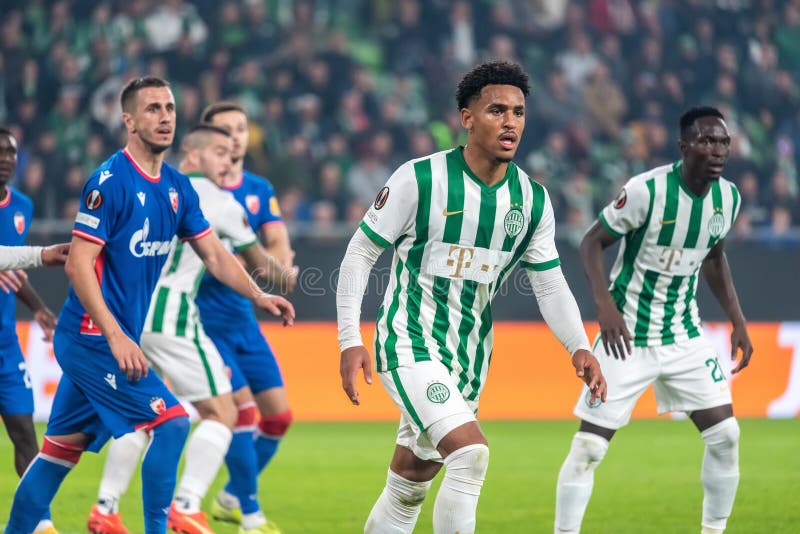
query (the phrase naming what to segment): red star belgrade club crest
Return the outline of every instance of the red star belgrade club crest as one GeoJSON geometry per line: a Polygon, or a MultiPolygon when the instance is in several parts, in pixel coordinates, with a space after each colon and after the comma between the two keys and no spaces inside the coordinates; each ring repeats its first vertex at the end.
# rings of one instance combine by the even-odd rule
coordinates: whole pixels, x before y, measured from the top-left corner
{"type": "Polygon", "coordinates": [[[179,205],[179,197],[177,191],[173,189],[169,189],[169,196],[172,208],[175,213],[177,213],[179,205]]]}
{"type": "Polygon", "coordinates": [[[16,212],[13,218],[14,226],[18,234],[21,235],[25,231],[26,223],[24,214],[20,212],[16,212]]]}
{"type": "Polygon", "coordinates": [[[246,195],[245,200],[246,206],[249,211],[253,214],[255,214],[259,211],[260,207],[260,198],[256,195],[246,195]]]}
{"type": "Polygon", "coordinates": [[[164,400],[160,397],[155,397],[150,400],[150,406],[153,411],[158,415],[160,415],[166,411],[166,405],[164,400]]]}

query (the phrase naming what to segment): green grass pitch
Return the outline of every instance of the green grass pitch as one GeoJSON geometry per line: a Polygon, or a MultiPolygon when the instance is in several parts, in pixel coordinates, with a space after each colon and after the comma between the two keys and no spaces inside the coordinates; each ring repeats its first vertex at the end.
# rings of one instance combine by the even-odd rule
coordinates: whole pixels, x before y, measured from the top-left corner
{"type": "MultiPolygon", "coordinates": [[[[287,533],[361,533],[365,519],[382,486],[393,445],[394,423],[298,423],[293,426],[273,463],[261,479],[260,496],[266,512],[287,533]]],[[[661,419],[634,422],[616,436],[603,464],[598,468],[593,496],[583,524],[585,533],[698,533],[702,493],[699,477],[703,444],[691,422],[661,419]]],[[[555,485],[559,469],[577,425],[575,421],[531,422],[484,422],[483,426],[491,445],[491,462],[478,509],[478,533],[552,533],[555,485]]],[[[800,493],[800,422],[796,420],[741,420],[741,479],[737,499],[727,533],[738,534],[800,532],[800,509],[795,501],[800,493]]],[[[95,497],[104,456],[86,453],[76,469],[67,479],[53,503],[53,517],[62,534],[85,532],[85,520],[95,497]]],[[[0,438],[0,524],[5,523],[16,483],[12,465],[12,448],[4,432],[0,438]]],[[[142,532],[140,488],[138,473],[122,503],[123,516],[132,532],[142,532]]],[[[422,512],[416,533],[430,533],[433,498],[438,485],[434,485],[422,512]]],[[[232,526],[212,522],[219,534],[237,532],[232,526]]],[[[224,472],[216,481],[209,495],[213,495],[223,483],[224,472]]],[[[40,440],[43,427],[38,427],[40,440]]]]}

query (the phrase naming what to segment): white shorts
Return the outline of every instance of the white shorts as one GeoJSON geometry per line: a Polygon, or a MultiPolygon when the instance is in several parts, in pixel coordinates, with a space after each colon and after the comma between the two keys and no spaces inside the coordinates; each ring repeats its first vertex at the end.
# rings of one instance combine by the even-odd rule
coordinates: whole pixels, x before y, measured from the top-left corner
{"type": "Polygon", "coordinates": [[[632,347],[632,354],[623,361],[605,352],[602,342],[596,342],[594,352],[599,361],[608,386],[607,402],[601,404],[598,400],[591,406],[588,386],[584,386],[574,410],[576,416],[592,424],[615,430],[627,424],[637,400],[649,385],[653,384],[659,414],[676,411],[691,412],[732,403],[731,392],[714,349],[708,340],[702,336],[664,346],[646,347],[632,347]]]}
{"type": "Polygon", "coordinates": [[[439,442],[452,430],[469,422],[476,421],[478,400],[470,401],[465,399],[457,387],[458,377],[452,376],[446,367],[438,360],[417,362],[408,366],[402,366],[392,370],[378,373],[385,389],[402,413],[396,443],[411,450],[419,458],[424,460],[443,461],[437,449],[439,442]]]}
{"type": "Polygon", "coordinates": [[[154,370],[168,383],[175,395],[191,402],[206,400],[232,391],[228,370],[214,344],[202,329],[198,329],[197,339],[166,335],[159,333],[143,332],[140,344],[143,352],[154,370]]]}

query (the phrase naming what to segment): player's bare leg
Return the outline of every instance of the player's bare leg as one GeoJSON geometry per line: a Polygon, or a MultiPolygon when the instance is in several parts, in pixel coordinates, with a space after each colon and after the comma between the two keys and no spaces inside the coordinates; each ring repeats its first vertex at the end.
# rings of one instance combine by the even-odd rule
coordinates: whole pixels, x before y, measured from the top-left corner
{"type": "Polygon", "coordinates": [[[35,457],[38,451],[35,429],[32,418],[32,414],[3,414],[2,417],[6,430],[14,448],[14,463],[17,474],[21,477],[30,463],[35,457]]]}
{"type": "Polygon", "coordinates": [[[604,457],[611,439],[616,431],[581,420],[579,431],[574,436],[570,451],[561,468],[558,479],[557,486],[555,520],[554,533],[579,533],[584,514],[592,493],[595,470],[604,457]]]}
{"type": "Polygon", "coordinates": [[[188,439],[186,446],[184,468],[169,515],[169,527],[176,531],[188,534],[211,532],[204,515],[200,509],[201,502],[224,460],[231,440],[232,430],[236,420],[236,409],[231,392],[207,399],[193,402],[201,420],[188,439]]]}
{"type": "Polygon", "coordinates": [[[738,423],[733,414],[732,405],[728,404],[712,408],[693,412],[689,415],[705,442],[705,450],[703,460],[701,477],[704,490],[704,495],[701,528],[702,534],[721,534],[725,529],[727,520],[731,513],[739,481],[738,446],[740,431],[738,423]]]}

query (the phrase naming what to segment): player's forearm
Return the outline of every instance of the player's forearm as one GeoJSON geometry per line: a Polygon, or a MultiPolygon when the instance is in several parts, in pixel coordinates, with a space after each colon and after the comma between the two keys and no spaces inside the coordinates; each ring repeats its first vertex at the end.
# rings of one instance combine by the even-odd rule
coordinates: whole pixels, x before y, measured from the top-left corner
{"type": "Polygon", "coordinates": [[[39,295],[26,279],[21,287],[16,293],[16,297],[28,307],[34,313],[38,311],[46,309],[46,306],[39,295]]]}
{"type": "Polygon", "coordinates": [[[613,300],[608,289],[607,278],[603,261],[603,247],[600,241],[587,234],[581,243],[579,250],[584,271],[590,286],[590,290],[594,301],[597,307],[613,306],[613,300]]]}
{"type": "Polygon", "coordinates": [[[360,318],[363,296],[367,286],[370,272],[381,253],[383,249],[370,240],[362,230],[358,229],[350,242],[340,267],[336,298],[337,308],[338,339],[341,351],[351,347],[363,345],[360,330],[360,318]]]}
{"type": "Polygon", "coordinates": [[[276,258],[270,254],[259,244],[255,244],[240,252],[247,263],[248,270],[252,273],[253,277],[263,278],[273,283],[280,285],[285,277],[289,276],[288,269],[276,258]]]}
{"type": "Polygon", "coordinates": [[[43,247],[35,246],[0,246],[0,270],[5,270],[24,269],[38,267],[42,265],[42,253],[43,247]]]}
{"type": "Polygon", "coordinates": [[[293,259],[291,247],[287,227],[281,222],[277,222],[262,226],[261,233],[261,238],[267,253],[276,259],[281,264],[286,267],[291,267],[293,259]]]}
{"type": "Polygon", "coordinates": [[[730,321],[734,326],[744,326],[746,322],[739,303],[737,294],[733,284],[732,277],[725,253],[722,252],[717,255],[707,257],[702,266],[702,272],[712,292],[730,321]]]}
{"type": "Polygon", "coordinates": [[[65,267],[65,271],[71,283],[73,290],[92,321],[98,328],[105,338],[110,341],[121,335],[125,335],[117,320],[106,305],[94,268],[94,259],[82,258],[77,254],[72,254],[65,267]]]}
{"type": "Polygon", "coordinates": [[[263,295],[264,293],[250,276],[235,256],[227,251],[220,244],[220,250],[216,252],[214,256],[204,261],[209,272],[221,282],[233,290],[240,295],[252,301],[263,295]]]}
{"type": "Polygon", "coordinates": [[[592,350],[585,331],[577,303],[559,267],[540,272],[529,270],[528,274],[542,315],[551,331],[571,355],[580,349],[592,350]]]}

